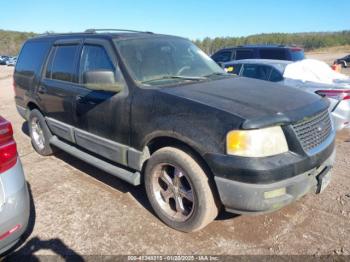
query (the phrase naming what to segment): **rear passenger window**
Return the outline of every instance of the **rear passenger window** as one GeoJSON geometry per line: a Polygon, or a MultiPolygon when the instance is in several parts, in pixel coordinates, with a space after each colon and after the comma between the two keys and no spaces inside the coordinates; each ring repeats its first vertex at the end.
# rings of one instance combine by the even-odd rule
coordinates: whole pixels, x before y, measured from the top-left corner
{"type": "Polygon", "coordinates": [[[235,60],[247,59],[254,58],[254,54],[252,50],[236,50],[236,53],[235,60]]]}
{"type": "Polygon", "coordinates": [[[85,87],[93,90],[97,90],[114,92],[118,92],[122,90],[124,86],[124,81],[120,71],[116,69],[111,60],[106,50],[103,46],[95,45],[84,45],[83,48],[80,64],[79,74],[80,76],[80,81],[85,87]]]}
{"type": "Polygon", "coordinates": [[[253,78],[263,80],[269,80],[270,72],[271,72],[271,68],[267,66],[258,65],[250,64],[245,64],[243,70],[242,76],[250,78],[253,78]]]}
{"type": "Polygon", "coordinates": [[[78,48],[78,45],[65,45],[63,46],[57,46],[51,55],[48,66],[46,74],[46,78],[51,78],[57,80],[72,82],[73,80],[73,76],[75,73],[75,59],[78,48]]]}
{"type": "Polygon", "coordinates": [[[282,74],[277,71],[278,70],[272,69],[271,75],[270,77],[270,81],[274,82],[278,82],[283,80],[283,78],[282,74]]]}
{"type": "Polygon", "coordinates": [[[227,62],[231,60],[231,58],[232,52],[230,51],[224,51],[217,53],[213,55],[212,59],[216,62],[227,62]]]}

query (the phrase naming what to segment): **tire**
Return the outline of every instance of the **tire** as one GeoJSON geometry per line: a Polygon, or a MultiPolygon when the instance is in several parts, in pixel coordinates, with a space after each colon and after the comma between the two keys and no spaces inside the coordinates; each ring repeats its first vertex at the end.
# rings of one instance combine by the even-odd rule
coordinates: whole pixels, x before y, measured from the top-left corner
{"type": "Polygon", "coordinates": [[[169,226],[177,230],[185,232],[192,232],[200,230],[213,221],[218,216],[218,209],[208,176],[194,158],[189,154],[179,149],[171,147],[165,147],[155,152],[148,161],[145,170],[145,186],[148,198],[155,212],[162,221],[169,226]]]}
{"type": "Polygon", "coordinates": [[[36,109],[34,109],[30,112],[28,121],[29,131],[30,135],[32,144],[36,152],[40,154],[40,155],[47,156],[52,155],[55,151],[50,144],[49,141],[52,136],[51,132],[48,127],[44,118],[40,111],[36,109]]]}

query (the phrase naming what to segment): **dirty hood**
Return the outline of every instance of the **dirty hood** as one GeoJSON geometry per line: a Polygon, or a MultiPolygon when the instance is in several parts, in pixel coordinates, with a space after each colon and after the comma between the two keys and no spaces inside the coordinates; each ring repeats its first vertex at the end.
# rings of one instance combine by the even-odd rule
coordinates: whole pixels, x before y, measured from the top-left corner
{"type": "Polygon", "coordinates": [[[232,114],[242,119],[242,129],[249,129],[258,128],[278,124],[286,124],[292,122],[296,122],[327,109],[328,105],[328,101],[317,95],[308,93],[296,88],[288,87],[270,82],[240,77],[231,78],[172,87],[161,88],[159,92],[163,92],[209,106],[232,114]]]}

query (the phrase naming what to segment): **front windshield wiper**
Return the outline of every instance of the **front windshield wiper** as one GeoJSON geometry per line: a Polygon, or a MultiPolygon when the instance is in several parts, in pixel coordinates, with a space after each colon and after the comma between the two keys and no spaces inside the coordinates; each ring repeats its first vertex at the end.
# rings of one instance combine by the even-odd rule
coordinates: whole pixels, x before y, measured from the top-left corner
{"type": "Polygon", "coordinates": [[[168,76],[159,77],[161,78],[156,78],[148,80],[142,81],[143,84],[152,82],[157,81],[165,80],[170,79],[179,79],[183,80],[198,81],[207,79],[204,77],[198,77],[184,76],[170,75],[166,75],[168,76]]]}
{"type": "Polygon", "coordinates": [[[216,73],[212,73],[204,76],[202,77],[209,78],[213,76],[232,76],[232,74],[230,74],[223,72],[214,72],[216,73]]]}

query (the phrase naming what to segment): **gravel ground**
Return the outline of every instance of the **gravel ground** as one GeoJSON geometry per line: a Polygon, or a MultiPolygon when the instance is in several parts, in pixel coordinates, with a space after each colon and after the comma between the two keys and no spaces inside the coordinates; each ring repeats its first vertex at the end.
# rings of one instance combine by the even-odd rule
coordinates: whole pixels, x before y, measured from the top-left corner
{"type": "Polygon", "coordinates": [[[41,157],[32,149],[27,132],[27,125],[15,110],[11,75],[13,69],[1,65],[0,70],[0,114],[10,120],[13,124],[19,152],[33,199],[33,205],[30,224],[25,242],[18,247],[15,254],[41,255],[56,254],[62,256],[72,254],[80,255],[157,254],[232,254],[236,255],[245,254],[255,255],[262,254],[302,254],[306,255],[337,254],[350,254],[350,148],[349,137],[341,136],[337,142],[337,159],[332,182],[322,195],[309,194],[295,203],[272,214],[255,216],[235,216],[225,213],[221,214],[219,218],[202,231],[189,234],[174,231],[160,222],[152,211],[142,187],[133,187],[63,152],[51,157],[41,157]]]}

